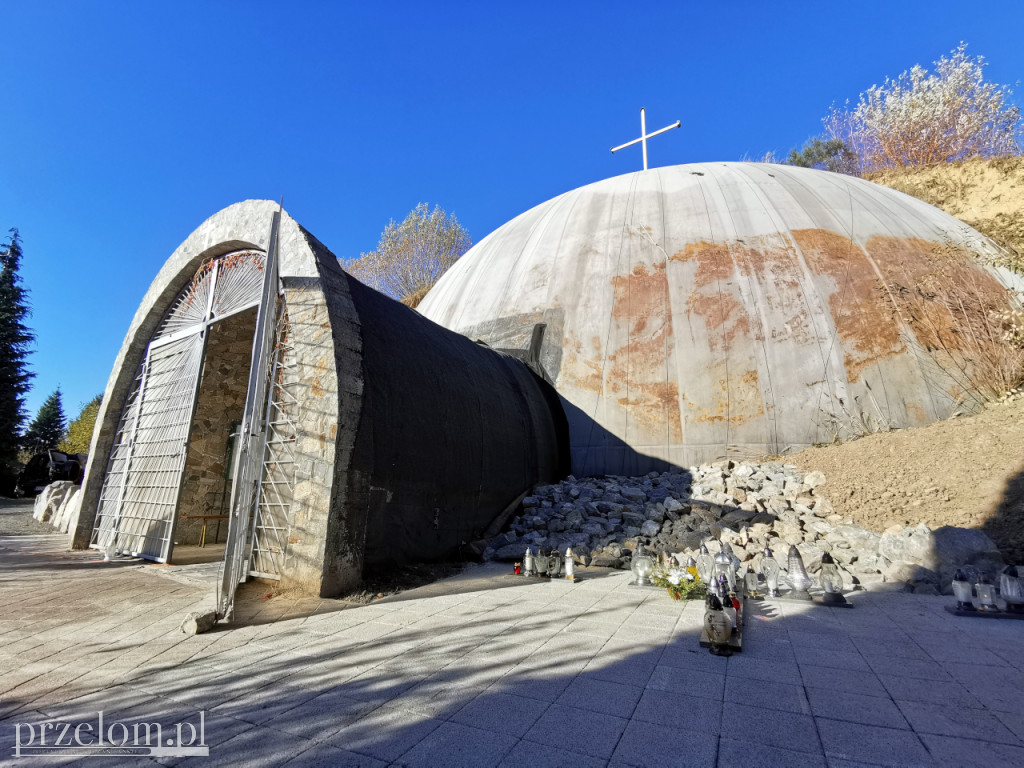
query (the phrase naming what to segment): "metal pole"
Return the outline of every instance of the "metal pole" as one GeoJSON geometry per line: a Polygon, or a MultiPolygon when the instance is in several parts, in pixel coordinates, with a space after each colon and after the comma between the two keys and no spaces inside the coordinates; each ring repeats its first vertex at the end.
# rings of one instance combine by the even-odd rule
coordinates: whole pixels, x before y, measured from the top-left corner
{"type": "Polygon", "coordinates": [[[647,137],[645,121],[645,109],[641,108],[640,112],[641,124],[641,138],[643,157],[643,170],[648,170],[647,141],[647,137]]]}

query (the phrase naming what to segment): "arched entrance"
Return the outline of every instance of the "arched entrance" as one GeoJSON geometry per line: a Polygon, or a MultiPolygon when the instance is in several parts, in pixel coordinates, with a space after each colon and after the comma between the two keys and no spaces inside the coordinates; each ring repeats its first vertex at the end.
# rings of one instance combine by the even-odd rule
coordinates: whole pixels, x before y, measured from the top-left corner
{"type": "Polygon", "coordinates": [[[250,573],[279,579],[286,547],[293,459],[288,446],[294,441],[285,367],[288,341],[286,313],[282,310],[276,263],[276,232],[279,218],[275,217],[269,253],[241,249],[205,261],[173,302],[151,338],[121,414],[100,493],[90,546],[167,564],[171,558],[175,541],[196,539],[200,521],[228,513],[224,577],[218,600],[221,616],[229,616],[235,585],[250,573]]]}

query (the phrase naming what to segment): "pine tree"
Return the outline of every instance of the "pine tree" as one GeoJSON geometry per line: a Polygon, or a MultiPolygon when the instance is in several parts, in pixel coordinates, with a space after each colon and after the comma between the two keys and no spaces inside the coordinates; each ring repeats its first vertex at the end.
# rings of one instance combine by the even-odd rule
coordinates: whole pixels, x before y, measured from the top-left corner
{"type": "Polygon", "coordinates": [[[21,432],[25,420],[24,399],[33,376],[26,362],[34,336],[25,322],[30,313],[27,301],[27,290],[22,287],[18,272],[22,253],[20,238],[17,230],[12,228],[8,242],[0,247],[0,495],[12,495],[19,469],[18,455],[21,432]]]}
{"type": "Polygon", "coordinates": [[[30,453],[37,453],[56,448],[64,439],[67,432],[67,422],[63,409],[61,392],[59,386],[43,403],[34,419],[24,434],[22,441],[23,448],[30,453]]]}
{"type": "Polygon", "coordinates": [[[102,394],[99,394],[83,407],[79,415],[69,423],[66,436],[59,446],[60,450],[69,453],[87,454],[89,452],[92,434],[95,426],[95,422],[102,399],[102,394]]]}

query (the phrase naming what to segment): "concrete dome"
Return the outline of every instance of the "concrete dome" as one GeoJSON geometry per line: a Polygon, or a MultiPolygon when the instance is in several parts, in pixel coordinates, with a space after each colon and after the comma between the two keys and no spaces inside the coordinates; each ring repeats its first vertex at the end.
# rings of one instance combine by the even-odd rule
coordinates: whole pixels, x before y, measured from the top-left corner
{"type": "Polygon", "coordinates": [[[802,168],[753,163],[709,163],[660,168],[616,177],[571,191],[531,209],[489,235],[457,262],[419,305],[420,313],[446,327],[499,348],[525,348],[535,323],[548,324],[539,358],[563,399],[569,422],[575,473],[634,473],[670,464],[683,467],[716,458],[786,451],[878,429],[921,425],[946,416],[972,398],[977,376],[971,366],[970,323],[1009,301],[1006,271],[984,265],[976,254],[994,254],[995,246],[970,227],[922,201],[860,179],[802,168]],[[950,308],[955,300],[967,300],[963,318],[950,308]]]}

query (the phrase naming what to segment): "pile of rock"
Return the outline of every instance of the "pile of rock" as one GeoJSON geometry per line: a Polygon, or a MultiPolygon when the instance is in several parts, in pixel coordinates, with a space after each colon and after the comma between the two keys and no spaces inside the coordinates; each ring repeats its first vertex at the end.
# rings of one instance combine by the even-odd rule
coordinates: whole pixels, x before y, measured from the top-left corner
{"type": "MultiPolygon", "coordinates": [[[[839,516],[823,493],[826,479],[822,472],[800,473],[795,466],[778,462],[763,463],[723,461],[692,468],[684,473],[651,473],[642,477],[570,478],[556,485],[540,486],[522,502],[522,513],[512,520],[507,531],[490,542],[485,559],[520,560],[527,547],[546,550],[571,547],[581,564],[628,569],[631,555],[638,545],[685,561],[708,539],[726,541],[746,567],[758,569],[764,548],[769,547],[783,565],[790,545],[797,546],[810,573],[818,572],[822,553],[827,550],[847,575],[847,584],[892,581],[906,589],[933,594],[948,589],[954,569],[967,562],[993,568],[1002,562],[995,544],[981,531],[947,528],[931,531],[925,526],[890,529],[880,536],[839,516]]],[[[709,549],[717,551],[717,542],[710,542],[709,549]]]]}
{"type": "Polygon", "coordinates": [[[50,521],[55,528],[64,533],[68,533],[71,522],[77,520],[80,501],[80,487],[69,481],[57,481],[46,486],[35,498],[33,518],[42,522],[50,521]]]}

